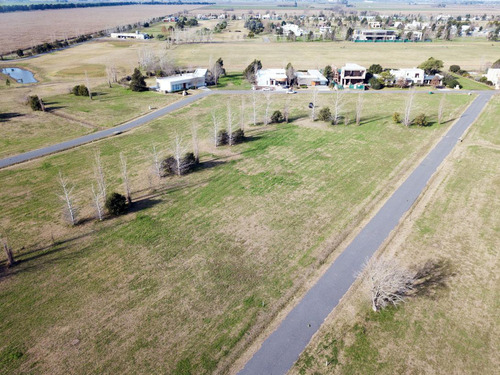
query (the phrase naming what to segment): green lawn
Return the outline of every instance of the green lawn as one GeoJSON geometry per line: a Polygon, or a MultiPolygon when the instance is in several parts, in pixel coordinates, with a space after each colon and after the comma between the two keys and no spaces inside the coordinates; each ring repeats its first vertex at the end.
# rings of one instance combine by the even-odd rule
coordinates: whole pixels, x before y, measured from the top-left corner
{"type": "Polygon", "coordinates": [[[399,308],[390,308],[379,313],[370,312],[369,301],[365,296],[366,280],[354,286],[303,354],[290,374],[397,374],[401,373],[494,374],[498,372],[500,342],[497,333],[500,322],[498,312],[499,302],[498,265],[500,242],[500,181],[498,175],[498,167],[500,160],[500,131],[496,120],[500,114],[500,99],[495,97],[463,142],[459,144],[450,159],[440,171],[424,197],[383,252],[385,256],[398,258],[405,265],[421,265],[428,259],[441,259],[450,264],[446,287],[410,300],[399,308]]]}
{"type": "Polygon", "coordinates": [[[452,73],[449,73],[456,77],[456,78],[464,90],[489,90],[493,89],[492,87],[482,83],[469,78],[464,77],[460,75],[452,73]]]}
{"type": "Polygon", "coordinates": [[[77,137],[101,129],[118,125],[150,112],[149,107],[158,108],[168,105],[182,98],[177,94],[170,94],[166,95],[153,92],[135,92],[117,85],[112,88],[102,85],[91,89],[95,95],[91,101],[88,97],[79,97],[69,93],[54,95],[40,95],[46,104],[48,112],[35,112],[23,104],[24,96],[32,94],[29,88],[19,87],[13,87],[9,89],[2,88],[0,92],[4,95],[0,100],[0,125],[2,129],[0,133],[0,158],[28,151],[77,137]]]}
{"type": "MultiPolygon", "coordinates": [[[[257,332],[333,250],[333,245],[360,222],[371,204],[386,195],[398,180],[442,135],[451,122],[426,128],[406,127],[391,122],[391,114],[404,106],[405,95],[366,95],[362,125],[334,126],[308,120],[308,96],[273,96],[270,111],[283,108],[284,100],[290,100],[292,124],[247,127],[248,142],[234,147],[212,148],[211,110],[215,110],[224,125],[229,97],[213,95],[130,133],[1,171],[0,226],[7,235],[20,264],[10,270],[0,269],[0,370],[9,373],[38,372],[55,374],[78,373],[212,373],[217,366],[230,365],[257,332]],[[99,223],[91,220],[90,190],[93,179],[93,151],[100,149],[110,191],[122,191],[118,155],[121,150],[127,156],[135,205],[132,213],[99,223]],[[183,144],[189,149],[191,124],[199,124],[202,169],[181,178],[163,178],[159,185],[151,177],[151,144],[157,144],[167,156],[176,133],[182,136],[183,144]],[[63,223],[56,176],[61,170],[74,184],[83,223],[72,229],[63,223]]],[[[454,120],[472,98],[466,95],[447,95],[446,120],[454,120]]],[[[415,99],[415,114],[425,111],[433,120],[440,96],[418,95],[415,99]]],[[[358,95],[348,95],[342,113],[352,118],[358,95]]],[[[240,96],[231,100],[235,122],[239,122],[240,96]]],[[[245,124],[251,122],[251,95],[245,101],[245,124]]],[[[331,105],[332,95],[319,95],[319,106],[331,105]]],[[[263,113],[264,95],[257,96],[260,119],[263,113]]]]}
{"type": "Polygon", "coordinates": [[[245,79],[242,73],[232,73],[228,73],[224,76],[219,78],[217,88],[221,88],[225,90],[246,90],[251,89],[252,85],[245,79]]]}

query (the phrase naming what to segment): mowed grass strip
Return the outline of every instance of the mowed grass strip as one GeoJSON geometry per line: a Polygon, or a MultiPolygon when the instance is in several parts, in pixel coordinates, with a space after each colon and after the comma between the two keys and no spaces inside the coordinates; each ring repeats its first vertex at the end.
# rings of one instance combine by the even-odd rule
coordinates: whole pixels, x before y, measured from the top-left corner
{"type": "Polygon", "coordinates": [[[429,296],[420,296],[399,307],[376,313],[370,312],[370,303],[363,294],[366,287],[364,280],[353,289],[302,355],[290,374],[372,374],[417,373],[496,374],[500,360],[498,349],[500,342],[497,333],[500,322],[498,315],[498,253],[500,245],[500,180],[498,176],[498,167],[500,160],[500,134],[496,120],[500,114],[500,100],[495,96],[463,142],[458,145],[451,158],[441,170],[424,197],[381,255],[396,258],[404,265],[421,265],[428,259],[443,259],[450,267],[446,288],[437,290],[429,296]]]}
{"type": "MultiPolygon", "coordinates": [[[[250,127],[248,141],[238,146],[212,149],[211,110],[224,122],[228,97],[214,95],[131,133],[2,171],[0,177],[2,182],[0,223],[21,263],[14,268],[1,270],[0,347],[2,370],[14,373],[28,371],[59,373],[76,372],[213,373],[222,359],[234,356],[234,347],[242,343],[257,324],[264,322],[289,293],[315,268],[329,250],[324,248],[325,240],[334,238],[355,225],[357,217],[370,202],[387,194],[399,177],[439,139],[450,123],[423,128],[408,128],[391,123],[391,113],[404,107],[404,95],[366,95],[365,118],[361,126],[333,126],[308,120],[308,96],[273,96],[271,110],[282,109],[285,101],[290,100],[292,124],[250,127]],[[69,229],[61,220],[61,202],[58,197],[57,175],[60,169],[74,184],[82,218],[91,218],[90,189],[93,181],[92,160],[95,149],[100,149],[110,191],[122,191],[118,155],[121,150],[127,156],[136,205],[128,215],[99,223],[91,220],[69,229]],[[182,136],[188,149],[192,122],[200,125],[202,169],[181,178],[166,178],[152,190],[149,181],[151,144],[157,144],[167,154],[176,133],[182,136]]],[[[446,121],[457,118],[471,98],[465,95],[447,95],[446,121]]],[[[415,100],[415,112],[436,113],[440,95],[418,95],[415,100]]],[[[343,112],[352,118],[357,95],[348,95],[343,112]]],[[[251,96],[245,96],[245,122],[249,124],[251,116],[251,96]]],[[[231,105],[237,119],[241,97],[234,96],[231,105]]],[[[332,103],[331,95],[319,95],[319,107],[332,103]]],[[[263,115],[264,96],[259,94],[259,119],[263,115]]]]}

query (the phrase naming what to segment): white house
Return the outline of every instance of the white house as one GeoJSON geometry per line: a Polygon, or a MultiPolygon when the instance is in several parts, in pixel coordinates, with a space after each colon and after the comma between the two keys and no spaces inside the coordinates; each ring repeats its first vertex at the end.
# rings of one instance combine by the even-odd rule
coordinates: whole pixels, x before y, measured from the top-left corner
{"type": "Polygon", "coordinates": [[[495,89],[500,89],[500,69],[496,68],[489,68],[486,76],[487,80],[492,82],[495,87],[495,89]]]}
{"type": "Polygon", "coordinates": [[[111,33],[111,38],[122,39],[147,39],[149,38],[148,34],[140,33],[139,32],[139,31],[134,32],[136,33],[111,33]]]}
{"type": "Polygon", "coordinates": [[[256,85],[262,87],[283,87],[287,85],[287,78],[285,69],[259,69],[256,74],[256,85]]]}
{"type": "Polygon", "coordinates": [[[363,85],[366,77],[366,68],[354,63],[348,63],[342,67],[340,71],[339,82],[336,82],[344,86],[350,86],[363,85]]]}
{"type": "Polygon", "coordinates": [[[295,75],[297,79],[297,83],[300,85],[315,86],[323,85],[327,85],[328,81],[326,77],[318,70],[308,70],[307,72],[297,71],[295,75]]]}
{"type": "Polygon", "coordinates": [[[197,69],[192,73],[188,73],[177,75],[161,78],[157,78],[157,87],[158,91],[167,93],[181,91],[186,90],[192,88],[196,88],[201,87],[206,85],[205,78],[206,80],[207,69],[197,69]]]}
{"type": "Polygon", "coordinates": [[[405,79],[409,84],[423,85],[424,81],[425,73],[423,69],[415,68],[405,69],[390,70],[390,74],[394,76],[396,81],[400,79],[405,79]]]}
{"type": "Polygon", "coordinates": [[[282,26],[283,32],[286,36],[287,35],[291,33],[295,34],[295,36],[301,36],[305,33],[304,32],[298,25],[292,24],[286,24],[282,26]]]}

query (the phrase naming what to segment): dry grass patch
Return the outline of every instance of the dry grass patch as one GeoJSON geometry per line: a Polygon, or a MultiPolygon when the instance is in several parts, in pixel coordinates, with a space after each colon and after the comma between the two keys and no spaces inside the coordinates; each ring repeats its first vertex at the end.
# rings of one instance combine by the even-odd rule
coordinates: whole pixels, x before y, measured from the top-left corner
{"type": "Polygon", "coordinates": [[[399,308],[389,308],[379,313],[368,312],[370,303],[364,295],[366,280],[358,282],[331,315],[290,373],[295,374],[419,373],[494,374],[500,363],[498,332],[498,249],[500,245],[500,211],[498,167],[500,151],[491,145],[498,145],[500,140],[496,119],[500,114],[500,100],[496,96],[488,106],[463,142],[458,144],[451,157],[433,180],[428,190],[381,254],[385,257],[395,257],[405,265],[421,265],[428,259],[442,259],[451,266],[445,289],[438,290],[430,296],[420,296],[410,300],[399,308]]]}

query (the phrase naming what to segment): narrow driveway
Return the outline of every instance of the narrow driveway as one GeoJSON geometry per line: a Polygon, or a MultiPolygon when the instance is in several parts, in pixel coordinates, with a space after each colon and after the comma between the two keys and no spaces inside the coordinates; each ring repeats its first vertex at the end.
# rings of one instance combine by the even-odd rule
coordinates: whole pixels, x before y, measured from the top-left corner
{"type": "Polygon", "coordinates": [[[0,168],[2,168],[61,151],[75,147],[111,136],[117,132],[123,132],[138,127],[183,107],[210,94],[210,91],[205,91],[192,96],[188,96],[179,101],[134,120],[118,126],[90,134],[77,138],[53,145],[27,152],[2,159],[0,159],[0,168]]]}
{"type": "Polygon", "coordinates": [[[299,303],[287,316],[278,327],[264,342],[260,348],[239,373],[239,375],[285,375],[293,365],[312,337],[355,280],[355,275],[360,271],[365,260],[373,255],[421,193],[436,170],[455,146],[465,131],[476,119],[494,93],[490,91],[481,92],[459,119],[406,180],[393,194],[378,212],[361,231],[299,303]]]}

